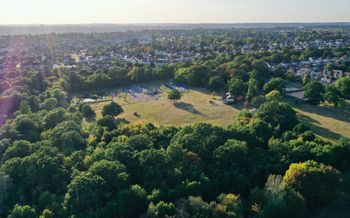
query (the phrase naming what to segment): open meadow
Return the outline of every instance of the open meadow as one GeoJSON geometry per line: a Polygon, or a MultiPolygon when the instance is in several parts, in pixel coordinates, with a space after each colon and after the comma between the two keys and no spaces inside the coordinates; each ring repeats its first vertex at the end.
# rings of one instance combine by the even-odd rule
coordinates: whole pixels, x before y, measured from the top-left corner
{"type": "MultiPolygon", "coordinates": [[[[137,85],[114,90],[109,90],[106,92],[110,99],[90,103],[98,118],[100,118],[103,106],[109,103],[112,99],[123,107],[124,113],[118,117],[125,119],[130,123],[139,124],[152,123],[156,125],[168,125],[183,126],[200,122],[205,122],[222,126],[227,126],[234,123],[236,115],[238,114],[242,106],[236,105],[231,106],[222,103],[219,95],[210,92],[204,89],[199,89],[186,87],[186,88],[170,83],[154,82],[137,86],[137,85]],[[179,89],[182,93],[182,99],[174,103],[167,99],[167,92],[172,88],[179,89]]],[[[319,106],[313,106],[299,100],[298,103],[288,98],[287,102],[291,104],[296,111],[300,120],[310,127],[314,132],[323,138],[336,141],[342,137],[350,138],[350,111],[348,106],[344,108],[337,108],[325,105],[319,106]]]]}
{"type": "MultiPolygon", "coordinates": [[[[124,110],[123,114],[118,117],[123,118],[132,123],[140,124],[143,123],[152,123],[156,125],[169,125],[182,126],[200,122],[205,122],[223,126],[227,126],[234,123],[236,114],[239,113],[239,109],[222,103],[220,96],[207,92],[204,90],[185,88],[172,85],[174,87],[181,90],[182,94],[181,100],[174,102],[167,99],[167,91],[169,91],[169,85],[164,86],[162,83],[151,83],[149,84],[142,85],[142,88],[138,87],[133,87],[116,91],[116,93],[112,99],[122,106],[124,110]]],[[[109,103],[109,101],[94,102],[90,104],[96,113],[97,118],[101,117],[101,112],[104,105],[109,103]]]]}

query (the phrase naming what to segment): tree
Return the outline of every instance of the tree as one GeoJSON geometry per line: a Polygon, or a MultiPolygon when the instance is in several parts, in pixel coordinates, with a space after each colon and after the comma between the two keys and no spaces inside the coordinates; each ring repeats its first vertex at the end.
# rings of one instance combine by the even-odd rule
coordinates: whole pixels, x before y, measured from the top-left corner
{"type": "Polygon", "coordinates": [[[251,67],[255,70],[257,71],[259,80],[261,79],[265,79],[269,77],[270,75],[271,77],[271,73],[267,65],[267,63],[262,60],[253,60],[251,64],[251,67]]]}
{"type": "Polygon", "coordinates": [[[13,123],[13,129],[18,132],[18,139],[29,140],[27,141],[33,142],[39,139],[40,135],[40,129],[38,123],[35,122],[30,116],[26,115],[21,115],[17,117],[16,118],[13,123]]]}
{"type": "Polygon", "coordinates": [[[119,193],[115,201],[115,205],[117,206],[117,211],[115,215],[114,213],[114,217],[127,217],[125,218],[139,217],[147,211],[148,203],[147,197],[146,193],[144,189],[138,185],[133,185],[128,190],[124,190],[119,193]]]}
{"type": "Polygon", "coordinates": [[[243,164],[248,153],[247,143],[245,142],[239,141],[232,139],[227,141],[224,145],[220,146],[215,150],[213,154],[216,161],[216,162],[220,168],[223,167],[231,167],[237,164],[243,164]]]}
{"type": "Polygon", "coordinates": [[[218,202],[215,206],[215,217],[219,217],[236,218],[243,218],[243,205],[240,196],[236,195],[229,193],[231,194],[222,194],[218,196],[217,201],[218,202]]]}
{"type": "Polygon", "coordinates": [[[279,129],[282,132],[293,129],[294,126],[298,123],[298,119],[297,118],[296,113],[293,109],[289,104],[275,101],[270,101],[272,102],[267,102],[260,106],[255,115],[257,117],[270,124],[275,128],[279,129]]]}
{"type": "Polygon", "coordinates": [[[52,211],[48,209],[44,209],[42,213],[39,217],[40,218],[54,218],[55,217],[53,212],[52,211]]]}
{"type": "Polygon", "coordinates": [[[115,116],[121,115],[119,114],[123,113],[123,110],[121,106],[113,101],[111,103],[104,106],[102,110],[102,115],[104,116],[108,115],[115,116]]]}
{"type": "Polygon", "coordinates": [[[168,161],[165,150],[148,149],[150,150],[144,150],[140,152],[137,156],[139,164],[138,170],[138,177],[142,179],[143,183],[143,187],[148,188],[153,188],[161,186],[161,184],[163,184],[165,179],[167,175],[167,171],[166,170],[168,165],[168,161]]]}
{"type": "Polygon", "coordinates": [[[6,202],[4,202],[7,197],[9,193],[8,192],[11,186],[11,184],[10,177],[6,174],[4,172],[0,172],[0,209],[0,215],[3,214],[5,208],[4,203],[6,202]]]}
{"type": "Polygon", "coordinates": [[[122,190],[123,189],[127,188],[129,176],[126,172],[126,167],[122,164],[116,161],[112,161],[102,160],[96,162],[90,167],[88,171],[95,175],[99,176],[105,180],[107,188],[109,189],[111,193],[116,193],[122,190]]]}
{"type": "Polygon", "coordinates": [[[114,129],[116,126],[116,121],[114,117],[110,115],[107,115],[97,120],[97,124],[100,126],[106,127],[110,130],[114,129]]]}
{"type": "Polygon", "coordinates": [[[199,196],[199,197],[190,196],[188,199],[188,203],[189,217],[199,218],[202,217],[213,217],[213,210],[207,202],[203,201],[202,197],[199,196]]]}
{"type": "Polygon", "coordinates": [[[145,82],[146,78],[145,75],[145,71],[143,67],[139,67],[135,66],[128,72],[128,77],[132,80],[138,82],[145,82]]]}
{"type": "Polygon", "coordinates": [[[255,107],[258,108],[263,104],[267,101],[266,100],[265,96],[255,96],[257,97],[253,97],[251,100],[251,104],[255,107]]]}
{"type": "Polygon", "coordinates": [[[304,87],[304,96],[310,104],[316,105],[320,104],[321,100],[322,102],[324,98],[325,88],[320,82],[316,81],[310,81],[312,82],[308,82],[304,87]]]}
{"type": "Polygon", "coordinates": [[[340,179],[340,172],[332,167],[324,165],[314,161],[308,161],[301,163],[295,163],[291,164],[289,168],[286,172],[284,176],[284,180],[286,184],[292,187],[302,194],[305,198],[308,205],[313,206],[323,205],[328,203],[335,199],[337,195],[337,191],[339,188],[341,180],[340,179]]]}
{"type": "Polygon", "coordinates": [[[23,206],[16,204],[12,211],[10,213],[8,217],[9,218],[37,218],[36,214],[35,209],[27,205],[23,206]]]}
{"type": "Polygon", "coordinates": [[[37,112],[39,110],[40,106],[40,101],[39,97],[35,96],[36,95],[32,95],[29,100],[29,104],[32,112],[37,112]]]}
{"type": "Polygon", "coordinates": [[[274,90],[265,95],[266,100],[269,101],[280,101],[282,98],[281,94],[278,90],[274,90]]]}
{"type": "Polygon", "coordinates": [[[338,89],[344,98],[349,99],[350,99],[350,77],[345,77],[347,78],[342,78],[337,81],[336,84],[337,89],[338,89]]]}
{"type": "Polygon", "coordinates": [[[90,117],[94,117],[96,116],[95,112],[91,107],[90,105],[86,104],[85,103],[82,107],[81,111],[83,116],[86,118],[90,117]]]}
{"type": "Polygon", "coordinates": [[[152,203],[149,205],[147,213],[147,217],[152,218],[164,218],[168,217],[168,218],[177,216],[176,215],[176,209],[174,204],[170,202],[169,203],[163,202],[165,201],[160,201],[160,202],[156,204],[152,203]]]}
{"type": "Polygon", "coordinates": [[[175,90],[174,91],[173,89],[169,91],[168,94],[167,98],[170,100],[173,100],[174,103],[178,100],[182,99],[181,98],[181,93],[179,91],[175,90]]]}
{"type": "Polygon", "coordinates": [[[235,78],[232,78],[228,83],[228,89],[231,94],[237,97],[244,96],[245,96],[246,92],[246,88],[247,88],[243,80],[235,78]]]}
{"type": "Polygon", "coordinates": [[[280,93],[284,93],[286,84],[286,81],[280,78],[272,78],[271,80],[267,82],[264,86],[264,92],[267,93],[272,92],[270,91],[276,90],[280,92],[280,93]]]}
{"type": "Polygon", "coordinates": [[[306,210],[305,203],[305,199],[298,193],[288,186],[286,184],[283,180],[283,177],[279,175],[269,175],[268,179],[263,190],[254,190],[252,194],[251,199],[253,206],[251,207],[256,209],[251,212],[256,216],[252,217],[270,218],[274,217],[285,218],[304,217],[306,210]]]}
{"type": "Polygon", "coordinates": [[[64,121],[65,121],[66,117],[66,113],[64,109],[62,108],[56,108],[53,110],[48,112],[44,119],[44,124],[43,126],[47,129],[53,128],[58,124],[64,121]]]}
{"type": "Polygon", "coordinates": [[[15,141],[14,144],[7,148],[7,149],[3,156],[3,160],[8,160],[12,158],[19,157],[24,157],[30,154],[31,152],[31,148],[32,144],[27,141],[21,140],[17,140],[19,141],[15,141]]]}
{"type": "Polygon", "coordinates": [[[303,77],[302,82],[302,83],[304,87],[307,83],[311,81],[310,74],[309,73],[305,73],[303,77]]]}
{"type": "Polygon", "coordinates": [[[95,217],[95,213],[99,208],[104,206],[105,196],[107,194],[105,191],[106,183],[104,179],[99,176],[88,173],[83,173],[73,178],[73,179],[68,186],[67,194],[65,195],[64,204],[63,202],[64,209],[68,215],[74,215],[80,217],[95,217]]]}
{"type": "Polygon", "coordinates": [[[246,95],[246,99],[249,101],[253,101],[251,100],[258,95],[260,90],[259,87],[259,83],[256,79],[252,78],[250,80],[249,78],[248,85],[248,90],[246,95]]]}
{"type": "Polygon", "coordinates": [[[250,121],[249,125],[248,125],[251,130],[256,138],[259,139],[259,144],[263,145],[262,146],[262,147],[266,147],[265,146],[272,135],[273,134],[273,130],[269,124],[264,121],[259,119],[258,119],[255,118],[250,121]]]}
{"type": "Polygon", "coordinates": [[[341,100],[341,94],[339,90],[334,85],[330,85],[326,87],[326,91],[324,95],[324,100],[330,103],[332,103],[335,105],[333,106],[338,106],[341,100]]]}
{"type": "Polygon", "coordinates": [[[209,70],[208,67],[207,67],[203,65],[196,65],[188,67],[178,69],[175,74],[175,79],[179,82],[186,83],[190,85],[197,86],[204,86],[208,85],[208,74],[209,70]]]}
{"type": "Polygon", "coordinates": [[[58,105],[58,102],[56,98],[46,98],[42,104],[40,104],[40,107],[43,109],[47,110],[51,110],[55,109],[58,105]]]}
{"type": "Polygon", "coordinates": [[[20,104],[19,109],[20,114],[28,114],[32,112],[29,104],[28,101],[24,100],[22,100],[20,104]]]}
{"type": "Polygon", "coordinates": [[[50,140],[54,145],[66,154],[69,154],[76,150],[84,149],[85,147],[85,142],[84,133],[80,125],[76,123],[73,121],[65,121],[63,122],[58,124],[55,128],[51,129],[46,132],[43,133],[43,137],[46,139],[50,140]]]}
{"type": "Polygon", "coordinates": [[[215,76],[210,77],[209,82],[209,87],[215,90],[220,89],[221,89],[225,86],[225,82],[223,78],[221,76],[217,75],[215,76]]]}

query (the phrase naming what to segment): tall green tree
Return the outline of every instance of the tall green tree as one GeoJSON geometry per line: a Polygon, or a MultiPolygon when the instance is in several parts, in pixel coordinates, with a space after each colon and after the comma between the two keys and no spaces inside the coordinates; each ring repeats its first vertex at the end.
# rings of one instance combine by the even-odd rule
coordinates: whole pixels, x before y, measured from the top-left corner
{"type": "Polygon", "coordinates": [[[342,78],[337,81],[336,84],[337,89],[338,89],[344,98],[349,99],[350,99],[350,77],[345,77],[347,78],[342,78]]]}
{"type": "Polygon", "coordinates": [[[320,104],[321,101],[323,101],[325,92],[325,88],[320,82],[316,81],[310,81],[312,82],[308,82],[304,87],[304,96],[310,104],[316,105],[320,104]]]}
{"type": "Polygon", "coordinates": [[[231,94],[237,97],[244,96],[245,96],[247,89],[246,85],[243,80],[236,78],[232,78],[228,83],[228,89],[231,94]]]}
{"type": "Polygon", "coordinates": [[[324,100],[330,103],[333,103],[334,106],[338,106],[341,101],[341,93],[334,85],[330,85],[326,87],[326,91],[324,95],[324,100]]]}
{"type": "Polygon", "coordinates": [[[256,79],[252,78],[248,81],[248,88],[246,96],[246,98],[249,102],[250,101],[256,96],[258,95],[260,90],[259,87],[259,83],[256,79]]]}

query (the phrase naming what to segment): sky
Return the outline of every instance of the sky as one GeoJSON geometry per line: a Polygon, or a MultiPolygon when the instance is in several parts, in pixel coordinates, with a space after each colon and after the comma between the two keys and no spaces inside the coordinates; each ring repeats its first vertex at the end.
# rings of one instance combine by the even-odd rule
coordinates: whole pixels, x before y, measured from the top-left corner
{"type": "Polygon", "coordinates": [[[123,23],[127,24],[134,23],[250,23],[283,22],[350,22],[350,0],[0,0],[0,24],[72,24],[95,23],[123,23]]]}

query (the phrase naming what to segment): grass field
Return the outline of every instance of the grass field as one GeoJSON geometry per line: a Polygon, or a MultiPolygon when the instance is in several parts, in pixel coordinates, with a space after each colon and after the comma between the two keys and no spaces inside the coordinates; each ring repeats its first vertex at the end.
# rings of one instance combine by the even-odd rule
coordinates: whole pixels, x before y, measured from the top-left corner
{"type": "MultiPolygon", "coordinates": [[[[123,118],[132,123],[140,124],[145,123],[152,123],[156,125],[170,125],[181,126],[201,122],[205,122],[223,126],[227,126],[234,123],[236,114],[239,113],[239,109],[222,103],[219,96],[216,96],[211,93],[208,93],[204,90],[199,90],[189,89],[182,93],[182,99],[175,103],[167,99],[166,94],[166,89],[158,84],[153,84],[149,86],[158,86],[161,91],[155,99],[148,99],[142,100],[136,99],[131,95],[127,93],[119,93],[113,100],[120,104],[124,108],[124,113],[118,117],[123,118]]],[[[99,102],[90,104],[97,114],[97,118],[101,117],[101,111],[104,105],[110,102],[99,102]]]]}
{"type": "MultiPolygon", "coordinates": [[[[125,119],[131,123],[141,124],[148,123],[152,123],[156,125],[170,125],[181,126],[201,122],[205,122],[223,126],[227,126],[234,123],[236,116],[239,112],[240,107],[226,105],[222,103],[219,96],[201,89],[189,89],[183,92],[182,100],[175,103],[168,100],[166,96],[167,90],[161,83],[151,83],[141,86],[151,90],[158,90],[157,96],[150,96],[138,93],[130,93],[130,90],[115,90],[115,94],[112,94],[113,100],[121,104],[125,112],[118,117],[125,119]]],[[[301,121],[308,125],[317,135],[329,140],[336,141],[343,137],[350,138],[350,110],[349,106],[344,108],[337,108],[325,105],[319,106],[313,106],[303,102],[297,103],[289,98],[287,102],[291,104],[296,111],[301,121]]],[[[97,114],[97,118],[101,118],[101,111],[104,105],[109,103],[109,101],[104,101],[90,104],[97,114]]]]}
{"type": "Polygon", "coordinates": [[[323,105],[319,106],[313,106],[305,103],[299,104],[293,104],[292,105],[297,112],[299,117],[301,121],[307,124],[315,133],[324,138],[331,139],[329,140],[335,141],[339,140],[341,137],[345,137],[350,138],[350,111],[348,107],[342,108],[336,108],[332,106],[323,105]]]}

